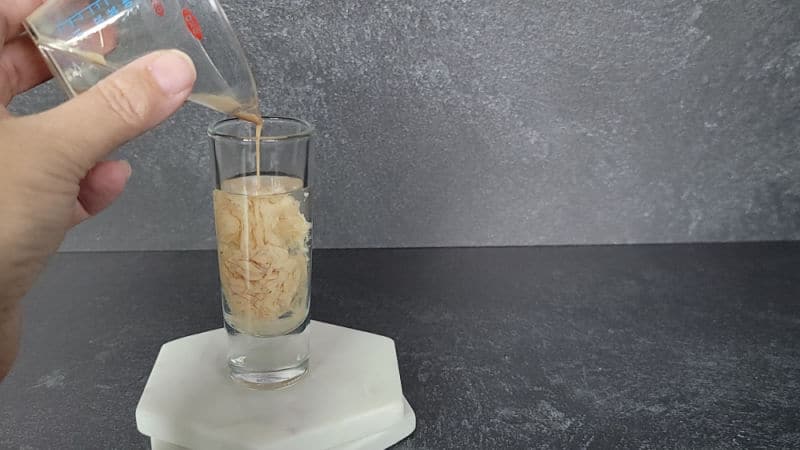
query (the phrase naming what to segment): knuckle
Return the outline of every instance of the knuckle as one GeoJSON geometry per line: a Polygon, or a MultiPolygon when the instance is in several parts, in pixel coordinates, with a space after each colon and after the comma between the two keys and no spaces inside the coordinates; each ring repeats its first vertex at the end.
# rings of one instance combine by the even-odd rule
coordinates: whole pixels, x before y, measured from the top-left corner
{"type": "Polygon", "coordinates": [[[149,109],[148,104],[142,96],[138,96],[134,94],[138,90],[137,87],[125,81],[111,77],[98,84],[99,92],[111,112],[120,120],[125,124],[131,126],[136,126],[140,125],[147,120],[149,109]]]}

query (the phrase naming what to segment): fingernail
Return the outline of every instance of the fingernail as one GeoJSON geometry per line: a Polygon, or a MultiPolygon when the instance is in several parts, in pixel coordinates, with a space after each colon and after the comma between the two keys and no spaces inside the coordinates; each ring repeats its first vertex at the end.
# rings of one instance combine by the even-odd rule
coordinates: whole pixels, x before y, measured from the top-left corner
{"type": "Polygon", "coordinates": [[[132,167],[130,163],[127,160],[123,160],[121,161],[125,167],[126,171],[126,181],[129,180],[132,174],[132,167]]]}
{"type": "Polygon", "coordinates": [[[148,67],[156,82],[165,94],[172,95],[178,94],[186,91],[191,88],[196,78],[195,68],[192,61],[185,53],[175,50],[168,50],[163,52],[150,63],[148,67]]]}

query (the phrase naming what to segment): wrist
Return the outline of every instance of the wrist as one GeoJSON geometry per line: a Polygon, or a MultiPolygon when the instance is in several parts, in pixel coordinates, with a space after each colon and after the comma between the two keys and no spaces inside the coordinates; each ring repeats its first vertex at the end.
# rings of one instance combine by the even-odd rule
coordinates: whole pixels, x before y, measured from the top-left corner
{"type": "Polygon", "coordinates": [[[0,255],[4,255],[0,260],[0,308],[16,306],[24,296],[45,263],[46,255],[42,255],[36,242],[43,239],[34,226],[24,226],[24,221],[17,221],[12,217],[0,225],[0,255]]]}
{"type": "Polygon", "coordinates": [[[15,301],[10,305],[6,305],[0,304],[0,381],[2,381],[10,371],[19,351],[19,345],[21,329],[21,318],[19,302],[15,301]]]}

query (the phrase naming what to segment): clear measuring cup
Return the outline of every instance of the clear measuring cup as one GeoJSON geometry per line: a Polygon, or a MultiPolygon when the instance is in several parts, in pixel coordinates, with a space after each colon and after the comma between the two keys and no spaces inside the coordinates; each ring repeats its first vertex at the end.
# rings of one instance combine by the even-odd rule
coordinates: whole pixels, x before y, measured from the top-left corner
{"type": "Polygon", "coordinates": [[[25,20],[25,26],[44,56],[51,70],[69,95],[73,96],[87,90],[109,74],[137,58],[155,50],[176,48],[188,54],[195,63],[198,78],[189,100],[230,115],[258,114],[257,92],[253,76],[244,53],[223,10],[217,0],[48,0],[25,20]]]}

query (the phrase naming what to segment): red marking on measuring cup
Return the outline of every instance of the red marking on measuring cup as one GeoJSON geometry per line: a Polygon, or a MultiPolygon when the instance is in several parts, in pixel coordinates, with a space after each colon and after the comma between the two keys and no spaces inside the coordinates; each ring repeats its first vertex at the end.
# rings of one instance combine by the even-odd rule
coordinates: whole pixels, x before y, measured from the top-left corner
{"type": "Polygon", "coordinates": [[[158,16],[163,17],[165,13],[165,9],[163,4],[161,0],[152,0],[152,6],[154,11],[158,16]]]}
{"type": "Polygon", "coordinates": [[[187,28],[196,39],[201,40],[203,39],[203,33],[202,28],[198,20],[191,10],[187,8],[182,9],[182,14],[187,28]]]}

